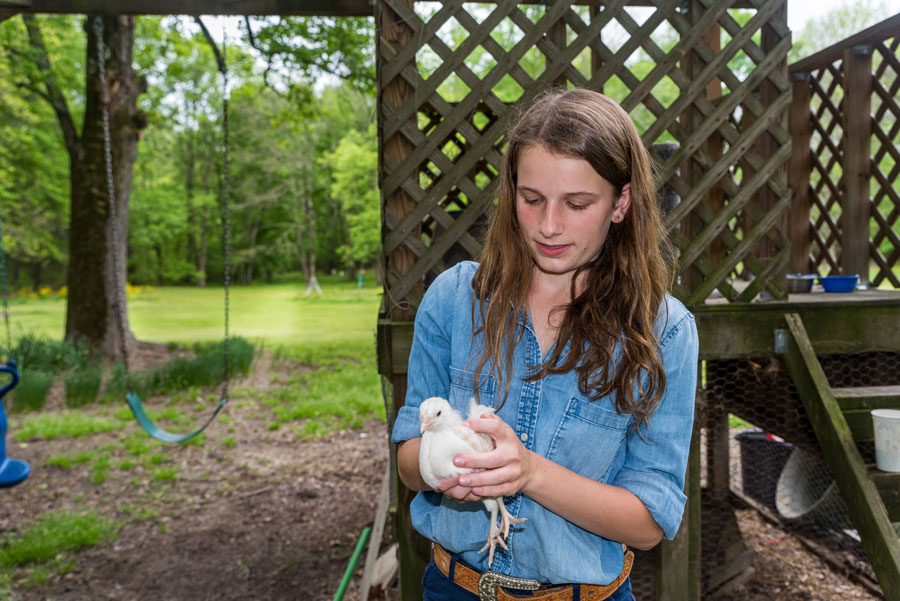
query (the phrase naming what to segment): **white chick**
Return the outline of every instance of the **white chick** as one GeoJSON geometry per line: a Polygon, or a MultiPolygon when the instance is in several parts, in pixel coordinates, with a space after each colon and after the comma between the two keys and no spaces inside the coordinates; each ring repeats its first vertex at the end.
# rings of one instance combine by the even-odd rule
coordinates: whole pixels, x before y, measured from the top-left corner
{"type": "MultiPolygon", "coordinates": [[[[493,442],[488,435],[476,432],[463,425],[461,415],[452,408],[447,400],[439,397],[430,397],[420,405],[420,430],[422,437],[419,454],[419,468],[424,481],[433,489],[437,487],[440,479],[472,472],[472,468],[461,468],[454,465],[453,460],[456,455],[488,452],[494,448],[493,442]]],[[[491,565],[497,544],[507,549],[504,539],[508,536],[510,524],[521,523],[525,518],[515,518],[506,510],[502,496],[486,498],[482,500],[490,515],[488,540],[479,552],[489,551],[489,566],[491,565]],[[501,520],[500,527],[496,526],[498,513],[501,520]]],[[[492,408],[480,405],[473,398],[469,405],[468,419],[476,419],[483,415],[495,413],[492,408]]]]}

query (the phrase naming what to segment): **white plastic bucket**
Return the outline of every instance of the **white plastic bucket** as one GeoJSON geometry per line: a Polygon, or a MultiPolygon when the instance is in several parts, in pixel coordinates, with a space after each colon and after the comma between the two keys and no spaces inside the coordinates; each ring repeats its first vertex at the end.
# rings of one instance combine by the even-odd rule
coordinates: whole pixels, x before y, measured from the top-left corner
{"type": "Polygon", "coordinates": [[[871,411],[873,422],[876,465],[879,470],[889,472],[900,472],[900,409],[877,409],[871,411]]]}

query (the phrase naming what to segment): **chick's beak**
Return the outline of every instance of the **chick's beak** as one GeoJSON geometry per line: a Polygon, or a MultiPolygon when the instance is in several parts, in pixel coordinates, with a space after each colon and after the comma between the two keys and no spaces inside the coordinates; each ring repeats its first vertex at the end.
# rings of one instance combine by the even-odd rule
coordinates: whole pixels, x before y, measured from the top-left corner
{"type": "Polygon", "coordinates": [[[420,428],[420,434],[425,432],[431,425],[431,421],[427,419],[423,419],[421,423],[420,428]]]}

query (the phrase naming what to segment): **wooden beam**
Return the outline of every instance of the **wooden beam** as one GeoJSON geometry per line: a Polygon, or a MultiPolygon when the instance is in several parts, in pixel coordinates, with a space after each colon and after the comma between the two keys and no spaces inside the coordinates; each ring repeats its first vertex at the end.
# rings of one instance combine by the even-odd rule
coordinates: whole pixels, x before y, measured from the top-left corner
{"type": "Polygon", "coordinates": [[[844,51],[843,66],[843,87],[845,98],[843,109],[843,189],[842,210],[840,222],[841,240],[841,268],[844,275],[859,274],[859,287],[867,287],[869,282],[870,159],[872,119],[871,115],[872,75],[872,46],[855,46],[844,51]]]}
{"type": "Polygon", "coordinates": [[[838,484],[842,496],[848,507],[852,507],[851,518],[860,535],[863,547],[888,600],[900,598],[900,544],[877,488],[869,474],[824,374],[803,322],[797,313],[785,315],[788,332],[788,350],[785,356],[785,361],[815,431],[824,455],[838,484]]]}
{"type": "Polygon", "coordinates": [[[726,359],[774,357],[774,330],[781,327],[784,312],[791,311],[799,313],[806,324],[817,354],[854,353],[872,351],[900,351],[900,297],[896,293],[874,291],[853,293],[860,299],[872,298],[868,300],[827,301],[825,293],[805,295],[820,298],[814,302],[780,302],[731,305],[694,305],[689,307],[695,316],[700,340],[700,359],[726,359]]]}
{"type": "Polygon", "coordinates": [[[792,73],[792,98],[789,110],[789,129],[792,141],[788,173],[788,179],[792,194],[792,202],[789,214],[789,237],[791,248],[789,271],[795,273],[808,273],[811,269],[809,254],[811,241],[810,228],[810,191],[811,157],[810,145],[812,129],[810,119],[810,103],[811,97],[810,74],[806,72],[792,73]]]}
{"type": "Polygon", "coordinates": [[[15,0],[1,0],[0,10],[12,5],[18,7],[18,12],[41,13],[160,15],[178,14],[187,15],[270,15],[293,16],[341,16],[345,17],[362,16],[373,16],[373,5],[371,0],[131,0],[124,2],[117,0],[33,0],[19,3],[15,0]]]}
{"type": "Polygon", "coordinates": [[[880,494],[887,510],[889,517],[892,522],[900,522],[900,473],[892,473],[879,471],[874,467],[870,467],[869,474],[880,494]]]}
{"type": "Polygon", "coordinates": [[[832,390],[842,410],[868,410],[884,408],[900,408],[900,386],[871,386],[867,387],[833,388],[832,390]]]}

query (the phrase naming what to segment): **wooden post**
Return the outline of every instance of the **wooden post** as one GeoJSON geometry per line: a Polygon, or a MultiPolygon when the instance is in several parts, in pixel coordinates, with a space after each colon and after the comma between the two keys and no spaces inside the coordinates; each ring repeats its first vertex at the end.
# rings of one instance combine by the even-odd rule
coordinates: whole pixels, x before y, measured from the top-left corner
{"type": "Polygon", "coordinates": [[[794,72],[792,76],[792,100],[789,112],[789,127],[792,143],[792,150],[789,164],[788,177],[792,195],[792,202],[789,214],[789,237],[791,248],[789,271],[796,273],[807,273],[811,271],[810,250],[811,239],[810,224],[810,178],[812,162],[810,145],[812,129],[810,118],[810,101],[811,97],[810,72],[794,72]]]}
{"type": "MultiPolygon", "coordinates": [[[[684,269],[679,273],[680,282],[678,293],[686,295],[694,290],[703,281],[702,274],[692,265],[684,269]]],[[[702,60],[696,52],[688,52],[680,64],[680,68],[692,82],[694,77],[702,71],[703,65],[702,60]]],[[[683,163],[681,170],[681,177],[688,186],[693,186],[702,176],[702,169],[693,156],[683,163]]],[[[694,131],[702,125],[702,116],[697,109],[690,105],[684,112],[679,119],[685,131],[694,131]]],[[[687,239],[691,239],[703,229],[698,217],[692,213],[683,219],[679,225],[681,232],[687,239]]],[[[690,0],[687,17],[692,25],[697,23],[701,18],[704,7],[698,0],[690,0]]]]}
{"type": "Polygon", "coordinates": [[[701,529],[700,525],[701,513],[701,477],[700,412],[695,410],[695,417],[684,490],[688,500],[680,528],[674,540],[661,543],[657,548],[656,559],[657,576],[656,587],[656,601],[701,601],[701,529]]]}
{"type": "MultiPolygon", "coordinates": [[[[757,247],[758,258],[765,263],[772,261],[782,249],[776,247],[775,239],[784,239],[784,235],[777,236],[767,235],[757,247]]],[[[768,23],[762,26],[761,39],[761,48],[767,54],[773,51],[783,39],[768,23]]],[[[774,207],[778,200],[775,193],[766,185],[761,189],[757,198],[759,207],[762,213],[766,214],[774,207]]],[[[776,86],[766,78],[760,85],[759,91],[762,104],[768,106],[776,101],[780,93],[776,86]]],[[[777,151],[780,145],[770,133],[766,132],[760,138],[758,142],[758,150],[761,157],[769,157],[777,151]]],[[[781,3],[777,12],[773,14],[772,19],[787,23],[787,4],[786,0],[781,3]]],[[[787,219],[786,214],[777,221],[774,230],[783,234],[787,233],[787,219]]],[[[785,177],[785,167],[781,166],[772,176],[783,181],[785,177]]],[[[777,68],[786,74],[787,70],[786,58],[779,63],[777,68]]],[[[787,127],[787,114],[784,114],[779,121],[783,127],[787,127]]],[[[779,277],[784,278],[787,272],[783,272],[779,277]]]]}
{"type": "MultiPolygon", "coordinates": [[[[729,473],[728,422],[727,415],[721,406],[709,407],[709,415],[707,425],[707,481],[714,499],[725,502],[729,493],[729,473]]],[[[705,202],[713,212],[718,213],[725,208],[725,193],[721,186],[715,185],[706,195],[705,202]]],[[[723,137],[717,130],[710,135],[705,144],[706,151],[711,159],[718,161],[723,156],[723,137]]],[[[726,247],[718,237],[710,245],[707,250],[707,257],[713,265],[717,265],[726,257],[726,247]]],[[[705,41],[713,52],[719,52],[721,48],[721,29],[717,22],[704,35],[705,41]]],[[[715,78],[706,86],[706,96],[713,103],[722,96],[722,87],[720,78],[715,78]]]]}
{"type": "MultiPolygon", "coordinates": [[[[566,25],[565,20],[561,19],[549,28],[547,36],[561,55],[564,51],[567,44],[566,25]]],[[[554,85],[565,88],[567,84],[567,78],[562,72],[554,81],[554,85]]],[[[546,59],[548,65],[550,60],[548,56],[546,59]]]]}
{"type": "Polygon", "coordinates": [[[841,268],[844,275],[859,274],[859,287],[868,287],[869,277],[870,162],[872,71],[872,46],[860,45],[844,50],[843,67],[845,101],[843,109],[843,153],[844,157],[843,198],[841,220],[841,268]]]}
{"type": "MultiPolygon", "coordinates": [[[[421,578],[429,554],[428,543],[412,528],[408,507],[414,495],[398,478],[393,477],[392,518],[394,534],[399,546],[399,590],[402,601],[411,601],[422,598],[421,578]]],[[[375,20],[380,24],[380,34],[375,44],[390,44],[397,52],[411,42],[415,31],[391,7],[389,2],[378,2],[380,11],[375,20]]],[[[407,246],[401,245],[386,257],[384,285],[387,290],[414,265],[416,257],[407,246]]],[[[415,201],[401,188],[383,197],[382,238],[388,233],[386,226],[388,214],[400,221],[415,208],[415,201]]],[[[378,82],[381,93],[380,105],[399,108],[413,93],[413,87],[399,75],[389,82],[378,82]]],[[[379,123],[379,137],[384,155],[399,165],[413,152],[413,145],[400,131],[385,141],[381,134],[383,124],[379,123]]],[[[393,356],[390,361],[391,405],[389,413],[389,424],[393,424],[400,407],[404,404],[407,387],[407,374],[395,369],[393,356]]],[[[384,327],[392,329],[396,324],[412,321],[416,310],[401,299],[390,299],[383,309],[389,321],[384,327]]],[[[393,0],[398,4],[402,3],[409,13],[414,12],[414,0],[393,0]]],[[[391,445],[391,465],[396,475],[396,447],[391,445]]],[[[408,235],[416,237],[421,235],[420,228],[416,228],[408,235]]],[[[390,349],[380,346],[379,354],[390,353],[390,349]]],[[[391,333],[381,338],[392,339],[391,333]]],[[[415,116],[410,121],[415,124],[415,116]]]]}
{"type": "MultiPolygon", "coordinates": [[[[725,208],[725,193],[721,186],[717,184],[710,189],[706,196],[705,200],[710,209],[717,214],[725,208]]],[[[716,161],[722,158],[724,145],[722,136],[717,128],[708,138],[705,144],[707,154],[716,161]]],[[[726,256],[726,247],[718,237],[710,245],[707,250],[708,259],[713,266],[718,265],[726,256]]],[[[717,54],[721,49],[721,26],[716,22],[704,35],[704,40],[713,52],[717,54]]],[[[720,78],[713,78],[706,87],[706,97],[714,103],[722,97],[722,86],[720,78]]]]}
{"type": "MultiPolygon", "coordinates": [[[[604,64],[603,60],[593,47],[591,49],[591,77],[601,70],[604,64]]],[[[589,6],[589,13],[591,22],[599,18],[601,13],[600,6],[593,4],[589,6]]],[[[597,42],[602,42],[602,30],[597,36],[597,42]]],[[[603,86],[601,86],[595,90],[601,93],[603,92],[603,86]]]]}

